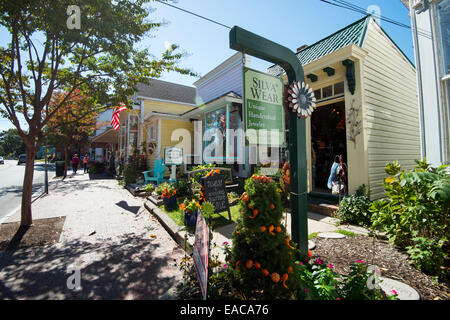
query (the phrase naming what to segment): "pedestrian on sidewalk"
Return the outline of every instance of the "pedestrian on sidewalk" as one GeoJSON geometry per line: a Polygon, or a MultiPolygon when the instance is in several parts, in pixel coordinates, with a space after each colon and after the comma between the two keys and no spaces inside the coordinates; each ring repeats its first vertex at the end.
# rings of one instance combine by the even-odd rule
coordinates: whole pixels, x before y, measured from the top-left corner
{"type": "Polygon", "coordinates": [[[79,161],[79,160],[78,156],[76,153],[72,159],[72,166],[73,172],[75,175],[78,167],[79,161]]]}
{"type": "Polygon", "coordinates": [[[87,172],[87,166],[89,159],[89,157],[87,153],[86,153],[83,159],[84,174],[85,173],[87,172]]]}

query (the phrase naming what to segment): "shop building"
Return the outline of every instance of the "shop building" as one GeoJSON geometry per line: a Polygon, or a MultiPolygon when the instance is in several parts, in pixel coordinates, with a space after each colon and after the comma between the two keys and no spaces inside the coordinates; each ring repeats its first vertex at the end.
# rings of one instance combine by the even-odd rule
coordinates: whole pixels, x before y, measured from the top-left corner
{"type": "MultiPolygon", "coordinates": [[[[311,117],[306,120],[308,189],[311,194],[329,193],[326,184],[334,156],[341,154],[347,167],[347,183],[348,191],[351,195],[363,184],[370,189],[372,198],[383,197],[383,179],[386,175],[384,169],[387,163],[397,159],[404,169],[411,169],[415,164],[414,159],[421,159],[420,148],[420,120],[415,66],[372,17],[368,16],[309,46],[303,46],[298,49],[296,54],[303,66],[306,81],[314,91],[317,101],[317,106],[311,117]]],[[[286,78],[281,67],[273,66],[268,69],[269,73],[286,78]]]]}

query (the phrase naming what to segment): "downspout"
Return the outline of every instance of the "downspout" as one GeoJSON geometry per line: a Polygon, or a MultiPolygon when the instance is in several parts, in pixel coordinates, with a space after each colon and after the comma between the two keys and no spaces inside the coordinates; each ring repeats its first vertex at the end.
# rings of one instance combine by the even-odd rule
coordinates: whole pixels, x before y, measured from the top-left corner
{"type": "Polygon", "coordinates": [[[423,92],[422,83],[421,62],[420,58],[419,49],[419,44],[417,31],[416,24],[416,18],[415,13],[413,8],[411,8],[410,12],[412,24],[412,29],[414,46],[414,50],[416,62],[417,84],[419,96],[419,106],[420,126],[421,148],[421,155],[422,161],[426,156],[426,141],[425,134],[424,111],[423,92]]]}

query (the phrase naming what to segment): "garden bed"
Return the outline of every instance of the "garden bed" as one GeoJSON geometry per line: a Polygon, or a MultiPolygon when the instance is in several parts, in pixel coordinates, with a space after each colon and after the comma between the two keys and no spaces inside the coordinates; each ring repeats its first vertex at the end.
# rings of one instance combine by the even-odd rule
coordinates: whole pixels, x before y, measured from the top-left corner
{"type": "MultiPolygon", "coordinates": [[[[230,208],[232,221],[228,220],[228,212],[215,213],[212,217],[213,228],[217,228],[231,223],[235,222],[239,215],[239,205],[230,206],[230,208]]],[[[160,205],[159,209],[166,213],[176,224],[180,226],[184,226],[184,214],[180,210],[168,211],[165,210],[164,205],[160,205]]],[[[181,202],[183,200],[178,200],[178,207],[181,202]]],[[[196,229],[193,226],[192,229],[196,229]]]]}
{"type": "Polygon", "coordinates": [[[357,235],[341,239],[334,239],[314,238],[316,247],[312,252],[312,259],[322,259],[328,264],[332,264],[337,272],[341,274],[347,274],[350,270],[350,264],[360,259],[370,264],[374,264],[380,268],[382,276],[403,282],[415,289],[419,294],[422,300],[450,300],[450,285],[447,283],[438,284],[432,276],[429,276],[414,268],[409,262],[408,255],[400,251],[387,241],[357,235]]]}

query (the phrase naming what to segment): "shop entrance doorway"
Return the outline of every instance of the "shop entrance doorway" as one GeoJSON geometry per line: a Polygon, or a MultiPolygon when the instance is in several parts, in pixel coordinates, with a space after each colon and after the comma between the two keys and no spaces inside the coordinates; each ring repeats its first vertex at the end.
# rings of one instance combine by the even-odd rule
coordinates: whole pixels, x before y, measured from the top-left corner
{"type": "MultiPolygon", "coordinates": [[[[312,114],[311,119],[311,143],[312,175],[312,191],[315,192],[331,194],[331,190],[327,186],[327,182],[330,174],[330,170],[334,161],[336,155],[342,155],[344,164],[347,164],[346,139],[345,106],[345,101],[338,102],[318,107],[312,114]]],[[[347,179],[345,179],[345,184],[347,188],[347,179]]],[[[346,178],[348,173],[346,171],[346,178]]]]}

